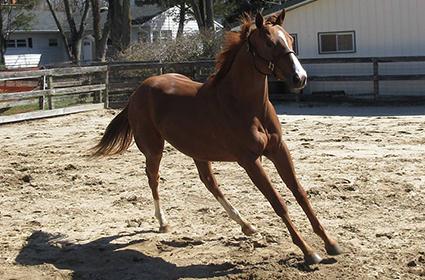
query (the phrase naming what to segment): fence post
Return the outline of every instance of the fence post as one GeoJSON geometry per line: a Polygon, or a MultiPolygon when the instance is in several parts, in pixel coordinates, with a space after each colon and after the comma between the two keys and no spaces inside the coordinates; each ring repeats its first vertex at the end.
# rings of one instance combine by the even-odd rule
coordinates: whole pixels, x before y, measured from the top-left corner
{"type": "MultiPolygon", "coordinates": [[[[43,95],[39,97],[39,108],[40,110],[44,110],[46,109],[45,106],[46,108],[45,99],[46,94],[44,93],[43,95]]],[[[46,90],[47,85],[46,76],[45,74],[42,78],[42,84],[41,88],[42,90],[46,90]]]]}
{"type": "Polygon", "coordinates": [[[379,64],[377,59],[373,59],[373,74],[374,92],[374,100],[377,100],[379,96],[380,91],[379,84],[379,64]]]}
{"type": "Polygon", "coordinates": [[[109,85],[109,66],[106,66],[105,75],[105,89],[103,99],[104,97],[104,107],[105,109],[109,108],[109,89],[108,91],[109,85]]]}
{"type": "Polygon", "coordinates": [[[195,64],[193,64],[192,67],[192,79],[196,81],[197,74],[197,70],[198,70],[195,64]]]}
{"type": "MultiPolygon", "coordinates": [[[[91,86],[93,84],[93,80],[96,84],[98,84],[102,83],[103,79],[102,72],[97,73],[97,72],[92,74],[94,77],[94,79],[91,79],[91,76],[89,76],[88,81],[91,86]]],[[[104,100],[102,100],[102,96],[103,90],[99,90],[94,92],[93,93],[93,102],[96,103],[100,103],[104,100]]]]}
{"type": "Polygon", "coordinates": [[[47,78],[47,83],[49,91],[48,91],[47,95],[48,105],[48,109],[52,109],[54,108],[53,95],[52,97],[53,85],[53,76],[49,75],[47,78]]]}

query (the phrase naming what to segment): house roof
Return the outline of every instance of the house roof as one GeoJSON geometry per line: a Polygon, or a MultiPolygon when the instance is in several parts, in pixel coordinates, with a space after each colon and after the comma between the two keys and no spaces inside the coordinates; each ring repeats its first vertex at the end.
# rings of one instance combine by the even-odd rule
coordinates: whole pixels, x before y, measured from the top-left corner
{"type": "MultiPolygon", "coordinates": [[[[19,28],[14,32],[26,32],[30,31],[35,32],[57,32],[58,30],[57,26],[52,15],[50,11],[42,10],[34,10],[30,12],[33,16],[32,21],[28,24],[28,28],[19,28]]],[[[66,18],[65,13],[61,12],[57,12],[57,16],[59,21],[61,22],[65,22],[66,18]]],[[[64,29],[66,30],[67,25],[63,25],[64,29]]]]}
{"type": "MultiPolygon", "coordinates": [[[[27,29],[21,29],[15,31],[17,32],[59,32],[55,21],[50,11],[51,10],[40,9],[36,9],[31,11],[33,18],[27,29]]],[[[156,5],[143,5],[142,7],[136,6],[131,6],[131,18],[133,24],[138,24],[143,23],[154,17],[164,11],[156,5]]],[[[56,11],[57,16],[59,21],[60,21],[65,32],[69,32],[69,26],[67,22],[66,15],[64,12],[56,11]]],[[[88,18],[86,24],[86,30],[90,31],[94,28],[92,28],[93,23],[91,17],[91,12],[89,12],[88,18]]],[[[102,21],[106,20],[107,13],[101,13],[102,21]]],[[[78,26],[80,20],[78,16],[75,20],[78,26]]]]}
{"type": "Polygon", "coordinates": [[[135,5],[131,7],[131,14],[132,24],[142,24],[146,22],[165,11],[165,10],[160,7],[159,5],[151,4],[146,4],[142,6],[135,5]]]}

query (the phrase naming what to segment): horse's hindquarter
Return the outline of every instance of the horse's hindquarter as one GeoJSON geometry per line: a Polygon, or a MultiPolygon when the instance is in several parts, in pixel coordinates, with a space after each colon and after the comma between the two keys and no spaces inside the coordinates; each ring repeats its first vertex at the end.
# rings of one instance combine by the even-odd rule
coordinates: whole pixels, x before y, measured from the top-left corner
{"type": "MultiPolygon", "coordinates": [[[[201,91],[202,84],[193,81],[183,76],[166,74],[161,76],[153,77],[146,80],[130,99],[130,110],[136,111],[137,119],[129,122],[136,123],[146,123],[147,119],[151,121],[153,126],[166,141],[185,154],[199,160],[224,161],[235,161],[234,155],[230,154],[226,146],[226,142],[223,136],[223,127],[217,116],[216,98],[210,93],[201,91]]],[[[143,130],[152,125],[148,124],[143,126],[135,125],[136,129],[143,130]]],[[[147,131],[135,131],[135,134],[140,134],[142,138],[147,131]]]]}

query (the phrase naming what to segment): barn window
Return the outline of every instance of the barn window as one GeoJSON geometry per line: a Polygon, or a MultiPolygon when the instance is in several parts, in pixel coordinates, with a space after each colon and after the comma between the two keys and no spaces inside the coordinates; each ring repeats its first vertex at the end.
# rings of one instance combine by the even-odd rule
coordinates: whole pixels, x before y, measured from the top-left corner
{"type": "Polygon", "coordinates": [[[48,41],[49,48],[50,47],[56,47],[58,46],[58,42],[57,38],[50,38],[48,41]]]}
{"type": "Polygon", "coordinates": [[[292,46],[293,50],[297,55],[298,53],[298,39],[297,34],[290,34],[293,39],[293,42],[292,46]]]}
{"type": "Polygon", "coordinates": [[[318,34],[319,38],[319,54],[336,53],[350,53],[355,52],[355,31],[349,31],[347,32],[334,32],[320,33],[318,34]]]}

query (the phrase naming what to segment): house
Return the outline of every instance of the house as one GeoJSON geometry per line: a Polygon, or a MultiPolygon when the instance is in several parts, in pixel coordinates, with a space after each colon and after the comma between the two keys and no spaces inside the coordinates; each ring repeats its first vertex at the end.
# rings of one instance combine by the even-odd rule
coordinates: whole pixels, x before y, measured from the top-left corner
{"type": "MultiPolygon", "coordinates": [[[[28,29],[19,29],[14,31],[9,37],[6,43],[7,47],[5,55],[5,60],[7,69],[8,68],[38,67],[55,64],[65,63],[69,60],[66,49],[59,31],[50,10],[36,9],[31,12],[33,16],[28,29]]],[[[94,54],[94,39],[91,34],[90,24],[86,31],[86,35],[83,39],[82,46],[82,61],[92,61],[94,54]]],[[[62,24],[65,33],[69,33],[69,28],[66,22],[66,17],[64,12],[56,12],[58,19],[62,24]]]]}
{"type": "MultiPolygon", "coordinates": [[[[425,18],[422,14],[425,10],[425,1],[420,0],[291,0],[276,10],[286,7],[285,29],[295,37],[295,48],[300,58],[338,58],[381,57],[410,57],[425,56],[425,18]]],[[[347,64],[306,64],[305,68],[310,76],[343,75],[372,75],[373,67],[371,63],[361,63],[347,64]]],[[[343,91],[347,94],[355,95],[373,92],[373,83],[368,81],[344,82],[335,82],[315,81],[309,83],[304,92],[308,93],[332,91],[343,91]]],[[[406,94],[411,95],[425,94],[425,81],[381,81],[380,86],[381,94],[392,95],[406,94]]],[[[396,63],[380,64],[379,73],[385,75],[416,74],[425,74],[425,62],[396,63]]],[[[265,13],[270,15],[271,11],[265,13]]]]}

